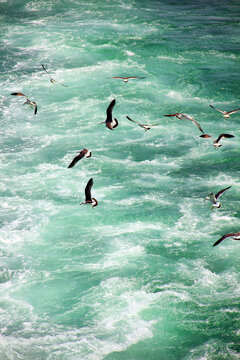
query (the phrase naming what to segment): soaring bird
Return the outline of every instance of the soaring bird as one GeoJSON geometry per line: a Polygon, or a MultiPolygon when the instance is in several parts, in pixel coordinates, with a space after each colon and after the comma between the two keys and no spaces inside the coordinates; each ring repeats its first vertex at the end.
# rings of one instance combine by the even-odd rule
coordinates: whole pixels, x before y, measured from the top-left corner
{"type": "Polygon", "coordinates": [[[218,148],[222,146],[223,145],[218,142],[223,138],[230,138],[234,137],[234,135],[228,134],[220,134],[218,138],[215,141],[215,138],[214,140],[212,136],[207,134],[202,134],[204,135],[200,135],[200,137],[205,138],[212,138],[213,140],[213,146],[216,148],[218,148]]]}
{"type": "Polygon", "coordinates": [[[42,67],[45,72],[49,75],[51,83],[52,82],[53,83],[57,83],[61,85],[61,86],[68,87],[68,86],[61,83],[53,79],[50,74],[46,69],[42,63],[42,67]]]}
{"type": "Polygon", "coordinates": [[[220,208],[222,206],[221,202],[217,201],[217,200],[223,193],[224,192],[232,186],[228,186],[228,187],[221,190],[217,193],[216,194],[212,193],[207,196],[204,201],[207,200],[209,200],[212,204],[211,210],[213,210],[215,208],[220,208]]]}
{"type": "Polygon", "coordinates": [[[115,117],[113,120],[112,116],[112,112],[115,105],[116,101],[114,98],[109,105],[106,112],[107,115],[106,120],[101,122],[100,124],[103,123],[105,123],[107,128],[108,127],[111,131],[112,130],[118,126],[118,121],[115,117]]]}
{"type": "Polygon", "coordinates": [[[83,158],[85,155],[87,159],[88,158],[91,157],[92,153],[90,152],[85,148],[83,149],[82,150],[77,152],[78,153],[77,157],[76,155],[70,164],[69,164],[68,168],[71,168],[75,166],[77,162],[83,158]]]}
{"type": "Polygon", "coordinates": [[[194,118],[187,114],[181,113],[176,113],[174,114],[165,115],[163,116],[171,117],[176,116],[178,119],[183,120],[189,120],[193,122],[203,134],[204,132],[200,125],[194,118]]]}
{"type": "Polygon", "coordinates": [[[139,77],[131,76],[129,77],[113,77],[111,78],[117,79],[121,79],[126,83],[127,83],[129,79],[143,79],[146,77],[139,77]]]}
{"type": "Polygon", "coordinates": [[[160,124],[151,125],[149,124],[145,124],[139,123],[140,122],[134,120],[127,116],[126,117],[129,121],[139,124],[137,125],[143,128],[144,128],[145,131],[152,129],[150,128],[158,125],[160,124]]]}
{"type": "Polygon", "coordinates": [[[91,195],[91,190],[93,183],[93,179],[91,178],[88,182],[85,188],[85,201],[86,202],[80,203],[80,205],[84,204],[88,205],[86,204],[92,204],[92,207],[94,207],[98,205],[98,201],[94,198],[91,195]]]}
{"type": "Polygon", "coordinates": [[[37,103],[34,101],[32,101],[29,99],[28,98],[25,94],[18,92],[13,92],[15,93],[11,93],[11,95],[18,96],[22,96],[26,98],[26,100],[23,104],[23,105],[27,104],[31,106],[34,106],[34,113],[36,116],[37,112],[37,103]]]}
{"type": "Polygon", "coordinates": [[[233,240],[240,240],[240,232],[235,232],[237,233],[228,233],[224,235],[212,245],[215,246],[219,244],[225,239],[229,237],[233,237],[233,240]]]}
{"type": "Polygon", "coordinates": [[[209,105],[210,107],[219,112],[222,113],[224,118],[227,119],[232,115],[230,114],[236,113],[234,112],[240,111],[240,108],[230,111],[226,112],[228,111],[225,111],[218,109],[211,105],[209,105]]]}

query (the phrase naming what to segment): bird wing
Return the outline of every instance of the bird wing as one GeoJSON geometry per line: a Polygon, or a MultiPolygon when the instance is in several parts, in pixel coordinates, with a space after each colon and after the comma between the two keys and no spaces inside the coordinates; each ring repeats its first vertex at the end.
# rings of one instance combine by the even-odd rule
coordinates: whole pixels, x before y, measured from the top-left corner
{"type": "Polygon", "coordinates": [[[205,134],[199,136],[202,138],[212,138],[213,139],[211,135],[205,134]]]}
{"type": "Polygon", "coordinates": [[[134,120],[127,116],[126,117],[127,119],[132,122],[136,123],[140,125],[144,125],[134,120]]]}
{"type": "Polygon", "coordinates": [[[223,113],[221,114],[226,114],[226,112],[216,108],[214,106],[210,105],[209,104],[210,107],[217,111],[223,113]]]}
{"type": "Polygon", "coordinates": [[[50,76],[49,70],[48,72],[42,63],[42,67],[45,72],[50,76]]]}
{"type": "Polygon", "coordinates": [[[77,162],[83,158],[88,151],[86,150],[88,149],[85,149],[81,150],[77,156],[76,155],[70,164],[69,164],[68,168],[70,168],[76,165],[77,162]]]}
{"type": "Polygon", "coordinates": [[[123,77],[113,77],[111,78],[122,79],[126,79],[123,77]]]}
{"type": "Polygon", "coordinates": [[[93,179],[91,178],[88,182],[85,188],[85,201],[92,201],[91,193],[91,189],[93,184],[93,179]]]}
{"type": "Polygon", "coordinates": [[[115,118],[114,118],[112,127],[115,128],[118,126],[118,120],[115,118]]]}
{"type": "Polygon", "coordinates": [[[36,116],[37,112],[37,104],[33,105],[35,106],[34,113],[36,116]]]}
{"type": "Polygon", "coordinates": [[[232,187],[230,186],[228,186],[228,187],[221,190],[215,195],[215,197],[217,200],[219,196],[220,197],[223,193],[224,192],[228,189],[232,187]]]}
{"type": "Polygon", "coordinates": [[[240,108],[233,110],[228,112],[227,114],[229,115],[234,113],[240,110],[240,108]]]}
{"type": "Polygon", "coordinates": [[[221,139],[222,138],[230,138],[234,137],[234,135],[228,134],[220,134],[216,141],[218,143],[221,139]]]}
{"type": "Polygon", "coordinates": [[[115,105],[116,101],[114,98],[109,105],[106,112],[107,115],[106,122],[112,122],[112,111],[115,105]]]}
{"type": "Polygon", "coordinates": [[[204,134],[204,132],[199,123],[193,118],[191,118],[192,122],[197,126],[200,131],[204,134]]]}
{"type": "Polygon", "coordinates": [[[57,83],[64,87],[70,87],[66,85],[61,83],[60,82],[55,80],[52,78],[51,79],[52,84],[53,83],[57,83]]]}
{"type": "Polygon", "coordinates": [[[174,113],[176,114],[172,114],[164,115],[165,116],[170,117],[182,115],[179,113],[174,113]]]}
{"type": "Polygon", "coordinates": [[[125,77],[128,79],[142,79],[146,77],[139,77],[131,76],[129,77],[125,77]]]}
{"type": "Polygon", "coordinates": [[[240,235],[240,232],[236,232],[238,233],[230,233],[226,234],[223,236],[212,245],[215,246],[219,244],[225,239],[229,237],[238,236],[240,235]]]}
{"type": "Polygon", "coordinates": [[[15,93],[11,93],[11,95],[18,96],[23,96],[27,98],[28,97],[24,94],[20,92],[13,92],[15,93]]]}

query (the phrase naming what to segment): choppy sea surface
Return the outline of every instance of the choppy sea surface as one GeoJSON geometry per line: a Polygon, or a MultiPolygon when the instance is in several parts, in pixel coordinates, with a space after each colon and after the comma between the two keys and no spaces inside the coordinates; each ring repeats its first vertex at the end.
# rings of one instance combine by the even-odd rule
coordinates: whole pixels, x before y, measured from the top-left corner
{"type": "Polygon", "coordinates": [[[215,1],[97,0],[93,1],[67,0],[0,0],[0,72],[1,80],[0,103],[0,177],[1,204],[0,211],[0,360],[179,360],[240,360],[240,259],[240,242],[227,239],[214,248],[213,243],[225,233],[240,231],[240,172],[240,111],[226,119],[208,105],[227,111],[240,108],[239,84],[240,78],[240,5],[239,0],[215,1]],[[234,134],[234,138],[222,139],[222,147],[214,149],[212,140],[201,138],[199,129],[189,121],[163,115],[184,112],[194,117],[206,132],[216,139],[220,133],[234,134]],[[99,202],[98,207],[78,206],[84,199],[84,188],[91,177],[94,182],[92,194],[99,202]],[[116,102],[113,113],[120,125],[112,131],[99,122],[106,120],[106,108],[114,98],[116,102]],[[211,211],[211,205],[204,197],[231,185],[221,198],[222,208],[211,211]],[[67,168],[77,151],[85,148],[92,150],[92,158],[83,158],[74,168],[67,168]],[[11,92],[22,92],[39,105],[36,116],[30,106],[23,106],[24,98],[11,96],[11,92]],[[159,125],[147,131],[126,119],[126,115],[139,122],[159,125]],[[115,76],[139,76],[145,79],[133,79],[126,83],[115,76]],[[69,87],[51,83],[49,75],[41,68],[42,63],[54,79],[69,87]]]}

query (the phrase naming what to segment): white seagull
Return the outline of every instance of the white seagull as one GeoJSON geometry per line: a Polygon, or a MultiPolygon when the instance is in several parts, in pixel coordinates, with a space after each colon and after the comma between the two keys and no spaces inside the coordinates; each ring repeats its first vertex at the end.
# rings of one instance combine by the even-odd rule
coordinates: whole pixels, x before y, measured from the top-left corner
{"type": "Polygon", "coordinates": [[[212,245],[215,246],[219,244],[225,239],[229,237],[233,237],[233,240],[240,240],[240,232],[235,232],[237,233],[228,233],[224,235],[212,245]]]}
{"type": "Polygon", "coordinates": [[[93,179],[91,178],[88,182],[85,188],[85,202],[80,203],[80,205],[83,205],[92,204],[92,207],[94,207],[98,205],[98,201],[94,198],[91,195],[91,190],[93,183],[93,179]]]}
{"type": "Polygon", "coordinates": [[[211,210],[213,210],[215,208],[220,208],[222,206],[221,202],[217,201],[217,200],[223,193],[224,192],[228,189],[232,187],[230,186],[228,186],[228,187],[221,190],[217,193],[216,194],[212,193],[207,196],[204,200],[204,201],[209,200],[212,204],[211,210]]]}
{"type": "Polygon", "coordinates": [[[50,74],[46,69],[42,63],[42,67],[45,72],[49,75],[50,79],[50,80],[53,84],[56,83],[57,83],[64,87],[68,87],[68,86],[61,83],[53,79],[50,74]]]}
{"type": "Polygon", "coordinates": [[[11,93],[11,95],[18,96],[22,96],[26,98],[26,100],[23,104],[23,105],[27,104],[31,106],[34,106],[34,113],[36,116],[37,112],[37,103],[34,101],[32,101],[29,99],[28,98],[25,94],[18,92],[13,92],[15,93],[11,93]]]}
{"type": "Polygon", "coordinates": [[[127,83],[129,79],[143,79],[146,77],[139,77],[132,76],[128,77],[111,77],[114,79],[121,79],[126,83],[127,83]]]}
{"type": "Polygon", "coordinates": [[[137,125],[143,128],[144,128],[145,131],[152,129],[150,128],[158,125],[160,124],[151,125],[149,124],[145,124],[139,123],[140,122],[134,120],[127,116],[126,117],[129,121],[139,124],[137,125]]]}
{"type": "Polygon", "coordinates": [[[112,116],[112,112],[114,107],[116,103],[116,101],[114,98],[109,105],[106,112],[107,115],[106,120],[101,122],[100,124],[103,123],[105,123],[107,128],[108,127],[111,131],[112,130],[118,126],[118,121],[115,117],[113,120],[112,116]]]}
{"type": "Polygon", "coordinates": [[[230,111],[226,112],[228,111],[225,111],[218,109],[211,105],[209,105],[210,107],[219,112],[222,113],[224,118],[227,119],[232,115],[230,114],[236,113],[234,112],[240,111],[240,108],[230,111]]]}
{"type": "Polygon", "coordinates": [[[200,125],[194,118],[187,114],[183,113],[174,113],[176,114],[171,114],[165,115],[163,116],[172,117],[176,116],[178,119],[183,120],[189,120],[193,122],[203,134],[204,132],[200,125]]]}
{"type": "Polygon", "coordinates": [[[228,134],[220,134],[218,138],[215,141],[215,138],[214,140],[212,136],[207,134],[202,134],[204,135],[200,135],[200,137],[205,138],[212,138],[213,140],[213,146],[216,148],[218,148],[222,146],[223,145],[218,142],[223,138],[230,138],[234,137],[234,135],[228,134]]]}
{"type": "Polygon", "coordinates": [[[85,148],[83,149],[82,150],[77,152],[78,153],[77,157],[76,155],[70,164],[69,164],[68,168],[71,168],[75,166],[77,162],[83,158],[85,155],[87,159],[88,158],[91,157],[92,153],[85,148]]]}

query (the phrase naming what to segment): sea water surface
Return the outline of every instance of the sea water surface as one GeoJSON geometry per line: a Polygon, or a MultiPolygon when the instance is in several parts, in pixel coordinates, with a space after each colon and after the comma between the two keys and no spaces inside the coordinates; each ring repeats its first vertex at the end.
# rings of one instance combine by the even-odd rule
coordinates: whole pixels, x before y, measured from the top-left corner
{"type": "Polygon", "coordinates": [[[0,5],[0,63],[1,85],[0,97],[1,145],[0,161],[1,221],[0,244],[0,360],[142,360],[204,360],[240,360],[240,276],[240,242],[227,239],[215,248],[211,245],[225,233],[240,231],[240,172],[240,112],[234,114],[227,120],[208,105],[224,110],[239,109],[240,51],[240,0],[215,1],[141,0],[32,0],[1,0],[0,5]],[[195,117],[206,133],[216,138],[221,133],[234,134],[234,138],[222,140],[222,147],[214,149],[211,139],[200,138],[201,132],[192,122],[163,116],[177,112],[183,112],[195,117]],[[98,207],[78,206],[84,199],[84,188],[91,177],[94,182],[92,194],[99,202],[98,207]],[[120,122],[112,132],[99,122],[105,121],[107,105],[116,98],[113,115],[120,122]],[[222,207],[212,211],[210,202],[204,202],[205,196],[232,185],[221,197],[222,207]],[[92,158],[83,158],[74,168],[67,168],[77,151],[85,148],[92,150],[92,158]],[[11,96],[11,92],[22,92],[39,105],[37,115],[29,105],[23,106],[24,98],[11,96]],[[126,119],[126,115],[137,121],[159,125],[146,131],[126,119]],[[146,78],[130,80],[127,84],[113,76],[138,76],[146,78]],[[69,87],[51,83],[49,75],[42,70],[42,63],[54,79],[69,87]]]}

